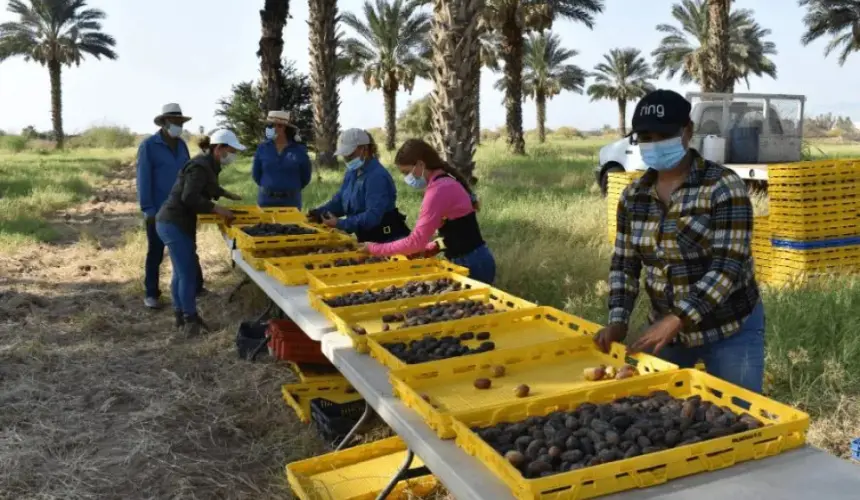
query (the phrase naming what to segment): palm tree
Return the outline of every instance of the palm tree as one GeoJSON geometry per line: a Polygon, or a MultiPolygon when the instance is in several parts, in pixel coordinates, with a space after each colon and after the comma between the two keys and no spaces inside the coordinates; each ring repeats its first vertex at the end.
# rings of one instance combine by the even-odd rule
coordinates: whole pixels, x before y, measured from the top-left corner
{"type": "Polygon", "coordinates": [[[492,28],[500,33],[501,42],[500,49],[504,63],[505,97],[507,138],[509,147],[514,154],[525,154],[525,147],[522,123],[522,83],[523,55],[526,31],[549,29],[555,19],[567,19],[584,24],[591,29],[594,24],[594,15],[603,11],[604,0],[487,0],[484,18],[492,28]]]}
{"type": "Polygon", "coordinates": [[[279,109],[281,100],[279,93],[282,86],[281,76],[283,69],[281,61],[284,44],[283,37],[283,30],[286,24],[289,13],[289,0],[264,0],[264,9],[259,11],[261,22],[261,35],[257,55],[260,59],[261,83],[263,98],[264,111],[279,109]]]}
{"type": "MultiPolygon", "coordinates": [[[[486,30],[479,36],[480,50],[479,48],[480,65],[481,69],[486,68],[493,72],[497,72],[501,70],[499,63],[500,58],[499,47],[499,38],[496,32],[486,30]]],[[[477,77],[478,81],[475,90],[476,115],[474,120],[475,134],[477,140],[477,144],[481,145],[480,95],[481,71],[478,71],[477,77]]]]}
{"type": "Polygon", "coordinates": [[[709,77],[712,51],[709,47],[710,13],[703,0],[683,0],[673,6],[672,15],[679,24],[681,28],[667,24],[658,25],[657,30],[666,34],[659,46],[652,54],[655,58],[654,66],[659,75],[665,73],[670,79],[679,74],[681,84],[695,82],[706,92],[716,91],[733,92],[735,82],[743,80],[748,84],[748,79],[751,75],[776,77],[776,66],[768,56],[777,54],[775,44],[764,39],[772,32],[763,28],[754,20],[754,12],[745,8],[729,12],[729,56],[730,81],[726,86],[709,77]]]}
{"type": "Polygon", "coordinates": [[[310,51],[311,55],[310,68],[313,107],[314,111],[314,136],[318,162],[322,167],[333,167],[337,165],[337,160],[334,154],[339,128],[339,108],[340,102],[338,90],[338,49],[341,45],[336,27],[338,18],[337,9],[337,0],[308,0],[309,10],[310,51]]]}
{"type": "Polygon", "coordinates": [[[360,37],[345,40],[345,55],[350,61],[350,70],[354,82],[361,78],[368,90],[381,89],[383,93],[386,123],[386,149],[394,150],[396,137],[396,96],[400,87],[411,93],[416,78],[430,76],[430,66],[427,60],[429,54],[428,37],[431,25],[429,13],[420,11],[421,2],[401,0],[364,0],[364,22],[352,13],[343,14],[342,21],[360,37]]]}
{"type": "Polygon", "coordinates": [[[63,148],[64,138],[62,119],[62,91],[61,74],[63,66],[79,65],[86,55],[99,59],[104,58],[115,60],[118,56],[114,49],[116,42],[112,36],[102,32],[102,20],[107,17],[103,11],[96,9],[88,9],[86,0],[29,0],[29,6],[21,0],[10,0],[6,10],[20,17],[17,22],[0,23],[0,62],[10,57],[21,56],[27,61],[34,61],[48,68],[51,85],[52,117],[55,140],[59,149],[63,148]]]}
{"type": "Polygon", "coordinates": [[[434,141],[450,164],[461,171],[464,177],[473,182],[474,163],[473,158],[480,134],[476,129],[481,64],[480,15],[483,9],[483,0],[434,0],[431,43],[432,49],[434,89],[432,93],[432,105],[434,141]]]}
{"type": "Polygon", "coordinates": [[[860,51],[860,3],[856,0],[800,0],[799,5],[807,7],[807,13],[803,20],[806,30],[801,40],[803,44],[807,45],[825,35],[829,35],[831,39],[825,50],[825,55],[828,55],[837,48],[841,48],[839,59],[840,66],[844,64],[851,53],[860,51]]]}
{"type": "MultiPolygon", "coordinates": [[[[540,143],[544,143],[546,138],[545,126],[546,116],[546,101],[554,97],[564,90],[582,94],[586,76],[586,72],[574,64],[564,64],[567,60],[577,55],[577,51],[561,47],[561,40],[557,35],[551,32],[541,32],[537,34],[530,34],[524,46],[524,58],[523,91],[527,97],[535,99],[537,111],[537,124],[540,143]]],[[[505,78],[498,81],[495,87],[499,90],[505,90],[505,78]]]]}
{"type": "Polygon", "coordinates": [[[622,136],[626,135],[626,108],[627,102],[639,99],[649,92],[654,91],[654,87],[649,81],[653,76],[650,66],[642,56],[640,50],[633,48],[624,48],[622,49],[612,49],[608,54],[604,55],[604,62],[598,64],[591,76],[595,77],[595,83],[588,87],[587,92],[593,101],[603,99],[614,100],[618,103],[619,117],[619,129],[622,136]]]}
{"type": "Polygon", "coordinates": [[[708,16],[710,20],[708,31],[708,46],[710,50],[709,64],[704,76],[710,80],[709,85],[715,92],[729,92],[733,91],[734,79],[729,65],[730,24],[729,26],[731,0],[708,0],[708,16]]]}

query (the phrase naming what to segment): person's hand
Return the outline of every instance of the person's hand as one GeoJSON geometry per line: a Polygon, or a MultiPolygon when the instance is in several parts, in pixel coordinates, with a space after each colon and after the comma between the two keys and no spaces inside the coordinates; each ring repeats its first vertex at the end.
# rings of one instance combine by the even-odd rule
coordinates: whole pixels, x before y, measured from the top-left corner
{"type": "Polygon", "coordinates": [[[650,326],[642,336],[633,345],[630,349],[635,352],[650,352],[656,355],[660,350],[671,342],[680,332],[682,328],[682,321],[677,315],[668,315],[650,326]]]}
{"type": "Polygon", "coordinates": [[[220,216],[225,219],[225,224],[230,225],[236,217],[233,212],[226,208],[216,205],[213,209],[213,213],[220,216]]]}
{"type": "Polygon", "coordinates": [[[322,223],[322,217],[321,213],[319,209],[312,209],[308,211],[307,216],[309,221],[317,224],[322,223]]]}
{"type": "Polygon", "coordinates": [[[627,326],[622,324],[612,324],[600,330],[595,337],[595,342],[601,351],[605,353],[609,353],[612,342],[621,342],[626,338],[627,332],[627,326]]]}
{"type": "Polygon", "coordinates": [[[335,228],[337,224],[338,220],[336,217],[335,217],[330,213],[326,213],[322,215],[322,223],[327,226],[331,228],[335,228]]]}
{"type": "Polygon", "coordinates": [[[236,194],[226,190],[224,192],[224,196],[229,199],[235,201],[240,201],[243,199],[241,195],[236,194]]]}

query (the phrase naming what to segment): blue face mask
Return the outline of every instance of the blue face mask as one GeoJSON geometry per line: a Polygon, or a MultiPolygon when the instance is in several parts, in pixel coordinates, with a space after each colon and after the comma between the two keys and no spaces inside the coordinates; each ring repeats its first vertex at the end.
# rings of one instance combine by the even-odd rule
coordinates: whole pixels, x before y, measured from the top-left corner
{"type": "Polygon", "coordinates": [[[166,133],[172,138],[176,138],[180,137],[183,130],[182,126],[174,124],[168,124],[165,128],[166,133]]]}
{"type": "Polygon", "coordinates": [[[422,176],[416,176],[414,173],[414,167],[412,172],[410,172],[404,179],[406,184],[412,188],[421,190],[427,188],[427,183],[426,179],[422,176]]]}
{"type": "Polygon", "coordinates": [[[363,160],[359,157],[357,157],[347,162],[346,167],[348,172],[349,171],[354,171],[361,167],[363,164],[363,160]]]}
{"type": "Polygon", "coordinates": [[[642,159],[646,166],[657,171],[668,171],[678,166],[687,153],[687,149],[683,145],[681,136],[676,137],[657,142],[649,143],[640,143],[639,146],[642,159]]]}
{"type": "Polygon", "coordinates": [[[266,139],[271,140],[275,138],[276,136],[276,131],[274,127],[267,127],[265,130],[265,135],[266,139]]]}

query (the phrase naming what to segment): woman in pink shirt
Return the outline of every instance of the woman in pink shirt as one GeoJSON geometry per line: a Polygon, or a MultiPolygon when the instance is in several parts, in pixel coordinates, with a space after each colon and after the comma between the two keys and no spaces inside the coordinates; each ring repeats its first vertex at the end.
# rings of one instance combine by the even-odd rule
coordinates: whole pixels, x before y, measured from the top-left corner
{"type": "Polygon", "coordinates": [[[442,160],[434,148],[421,139],[409,139],[398,149],[394,162],[405,177],[405,182],[411,187],[425,191],[417,222],[409,236],[389,243],[368,243],[365,250],[373,255],[412,255],[426,252],[437,253],[440,247],[432,240],[437,230],[444,243],[446,257],[453,262],[468,268],[472,278],[490,284],[494,281],[496,269],[495,259],[482,238],[476,215],[478,203],[468,184],[459,172],[442,160]]]}

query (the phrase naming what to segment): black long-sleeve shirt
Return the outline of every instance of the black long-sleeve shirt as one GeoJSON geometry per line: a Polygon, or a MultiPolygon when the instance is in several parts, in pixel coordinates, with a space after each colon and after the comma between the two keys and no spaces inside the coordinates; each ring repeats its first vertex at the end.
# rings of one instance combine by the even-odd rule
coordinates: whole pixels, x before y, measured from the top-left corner
{"type": "Polygon", "coordinates": [[[166,200],[157,213],[156,221],[173,223],[193,237],[196,233],[197,215],[203,213],[211,213],[214,207],[213,201],[223,196],[225,191],[218,183],[218,179],[221,169],[212,155],[207,153],[198,155],[190,160],[180,171],[176,181],[166,200]]]}

